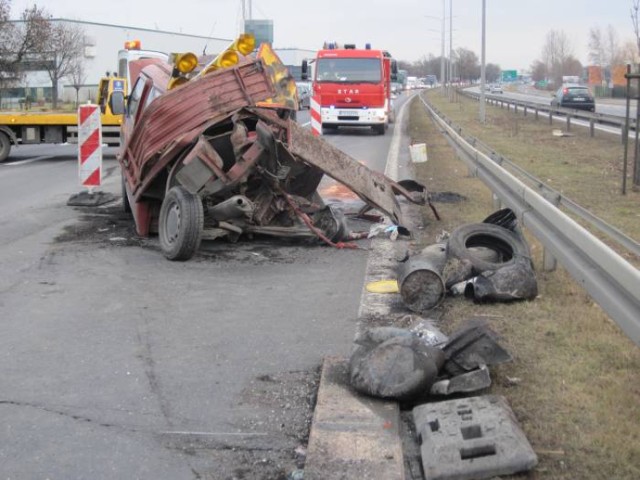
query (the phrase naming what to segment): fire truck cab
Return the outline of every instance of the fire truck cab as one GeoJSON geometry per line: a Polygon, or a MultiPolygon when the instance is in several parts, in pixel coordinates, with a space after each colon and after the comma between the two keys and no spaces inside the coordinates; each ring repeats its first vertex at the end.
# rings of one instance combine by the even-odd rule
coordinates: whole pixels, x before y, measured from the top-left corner
{"type": "MultiPolygon", "coordinates": [[[[313,96],[320,106],[321,125],[323,130],[335,130],[341,126],[362,126],[371,127],[375,133],[384,134],[389,123],[393,121],[393,106],[391,96],[391,81],[395,79],[397,72],[396,64],[387,51],[371,49],[368,43],[364,49],[357,49],[355,45],[345,45],[341,47],[335,44],[327,44],[324,49],[319,50],[315,59],[313,82],[313,96]]],[[[309,65],[303,61],[302,70],[303,79],[308,78],[309,65]]]]}

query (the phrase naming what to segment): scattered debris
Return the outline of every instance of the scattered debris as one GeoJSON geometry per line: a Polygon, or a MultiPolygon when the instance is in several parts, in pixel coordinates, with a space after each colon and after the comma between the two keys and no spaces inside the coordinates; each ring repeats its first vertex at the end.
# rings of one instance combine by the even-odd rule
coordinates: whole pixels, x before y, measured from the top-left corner
{"type": "Polygon", "coordinates": [[[536,277],[529,260],[520,258],[515,263],[498,269],[494,271],[486,271],[474,278],[466,282],[464,293],[468,298],[472,298],[478,301],[499,301],[530,300],[535,298],[538,293],[536,277]]]}
{"type": "Polygon", "coordinates": [[[453,376],[462,374],[483,367],[508,362],[512,360],[511,354],[498,343],[497,334],[491,330],[487,322],[480,318],[472,318],[461,328],[455,332],[443,348],[446,357],[446,361],[443,368],[449,374],[453,376]]]}
{"type": "Polygon", "coordinates": [[[438,395],[449,395],[459,393],[467,393],[476,392],[480,390],[485,389],[491,386],[491,379],[489,369],[483,364],[479,369],[473,370],[469,372],[458,375],[449,379],[440,380],[432,385],[431,394],[438,395]]]}
{"type": "Polygon", "coordinates": [[[446,292],[445,285],[442,274],[447,258],[447,250],[445,244],[437,244],[424,248],[420,254],[411,257],[405,262],[401,264],[398,281],[402,298],[406,306],[414,312],[421,312],[433,309],[444,299],[446,292]]]}
{"type": "Polygon", "coordinates": [[[490,478],[530,470],[538,464],[537,457],[526,437],[517,423],[513,412],[504,397],[488,395],[419,405],[412,410],[420,444],[425,478],[432,480],[454,480],[490,478]]]}
{"type": "Polygon", "coordinates": [[[350,383],[359,392],[384,399],[408,400],[429,391],[435,381],[444,362],[444,353],[438,348],[427,346],[422,339],[405,330],[392,327],[381,327],[368,330],[355,338],[356,346],[349,363],[350,383]]]}
{"type": "Polygon", "coordinates": [[[568,132],[566,132],[560,129],[553,129],[552,131],[552,135],[556,137],[569,137],[573,136],[573,134],[568,132]]]}
{"type": "Polygon", "coordinates": [[[433,323],[433,322],[427,319],[421,319],[409,328],[409,331],[424,341],[426,345],[433,346],[440,346],[448,341],[448,337],[437,328],[433,323]]]}
{"type": "Polygon", "coordinates": [[[418,144],[413,144],[409,146],[410,156],[412,163],[424,163],[428,161],[427,149],[427,145],[424,143],[416,143],[418,144]]]}
{"type": "Polygon", "coordinates": [[[393,279],[394,280],[384,280],[374,281],[367,284],[365,288],[367,292],[384,294],[389,293],[398,293],[399,289],[397,280],[393,279]]]}

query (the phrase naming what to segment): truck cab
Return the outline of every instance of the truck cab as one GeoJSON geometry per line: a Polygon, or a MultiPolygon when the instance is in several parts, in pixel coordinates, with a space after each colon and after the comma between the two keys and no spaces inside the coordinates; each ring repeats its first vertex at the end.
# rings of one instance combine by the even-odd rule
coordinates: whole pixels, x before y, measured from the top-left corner
{"type": "Polygon", "coordinates": [[[393,106],[391,96],[391,81],[395,76],[397,69],[389,53],[381,50],[372,50],[368,44],[365,49],[358,49],[353,45],[346,45],[340,48],[334,45],[328,45],[328,48],[318,51],[315,61],[313,84],[313,94],[320,105],[321,121],[323,130],[334,130],[343,126],[364,126],[371,127],[375,133],[384,134],[389,123],[393,121],[393,106]]]}

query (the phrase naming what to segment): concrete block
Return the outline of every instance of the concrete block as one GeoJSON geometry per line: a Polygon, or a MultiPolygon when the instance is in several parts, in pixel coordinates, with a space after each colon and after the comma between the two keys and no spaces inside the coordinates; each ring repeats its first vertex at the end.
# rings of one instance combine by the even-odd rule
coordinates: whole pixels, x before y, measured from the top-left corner
{"type": "Polygon", "coordinates": [[[537,464],[537,456],[519,426],[512,411],[503,396],[488,395],[419,405],[413,409],[414,420],[421,447],[422,461],[426,480],[461,480],[484,479],[529,470],[537,464]]]}

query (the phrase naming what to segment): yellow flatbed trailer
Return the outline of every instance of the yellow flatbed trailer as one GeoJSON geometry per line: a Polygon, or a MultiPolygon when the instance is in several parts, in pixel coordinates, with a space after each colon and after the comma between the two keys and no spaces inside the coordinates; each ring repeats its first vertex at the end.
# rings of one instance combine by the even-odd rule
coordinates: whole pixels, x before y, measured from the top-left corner
{"type": "MultiPolygon", "coordinates": [[[[77,112],[30,112],[0,112],[0,162],[7,159],[11,151],[12,145],[48,143],[78,143],[78,119],[77,112]]],[[[126,92],[126,79],[114,77],[101,78],[97,104],[101,107],[102,143],[111,146],[120,146],[120,127],[122,123],[123,115],[114,115],[111,111],[109,104],[109,99],[113,91],[121,91],[126,92]]]]}

